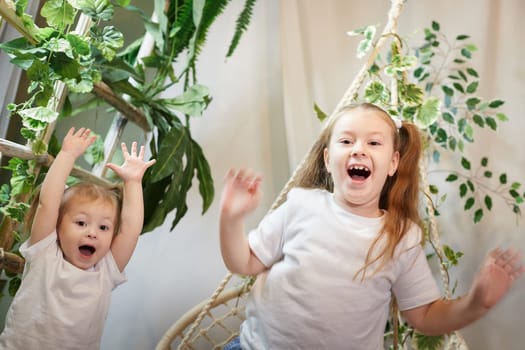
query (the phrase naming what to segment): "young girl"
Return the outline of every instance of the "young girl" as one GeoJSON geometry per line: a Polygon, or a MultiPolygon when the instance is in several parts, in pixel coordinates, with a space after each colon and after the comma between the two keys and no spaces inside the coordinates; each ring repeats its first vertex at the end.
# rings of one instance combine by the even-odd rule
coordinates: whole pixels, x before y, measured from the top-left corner
{"type": "Polygon", "coordinates": [[[122,166],[107,164],[123,181],[122,200],[119,191],[88,183],[81,183],[64,190],[68,176],[76,160],[95,141],[89,129],[80,128],[77,132],[72,127],[64,138],[62,147],[43,181],[29,239],[21,245],[20,251],[27,261],[21,285],[8,311],[5,328],[0,337],[0,349],[76,349],[80,350],[99,349],[100,341],[109,306],[111,291],[126,280],[123,271],[135,248],[143,223],[142,175],[156,160],[144,161],[144,147],[137,153],[137,143],[133,142],[130,154],[123,143],[122,150],[125,160],[122,166]]]}
{"type": "MultiPolygon", "coordinates": [[[[256,229],[244,236],[244,217],[256,208],[260,198],[260,177],[247,170],[231,171],[227,175],[221,201],[220,224],[221,251],[225,264],[232,272],[245,275],[258,275],[249,297],[246,308],[246,320],[241,326],[240,349],[383,349],[383,337],[392,292],[405,319],[420,332],[431,335],[444,334],[463,327],[481,317],[505,295],[514,279],[522,274],[521,254],[511,249],[492,251],[465,297],[452,301],[441,299],[439,290],[429,268],[422,246],[423,237],[418,212],[418,163],[421,151],[420,134],[413,124],[393,120],[386,112],[375,105],[365,103],[347,107],[337,115],[323,131],[303,169],[298,175],[296,187],[289,192],[286,202],[265,217],[256,229]]],[[[238,339],[227,348],[240,348],[238,339]]]]}

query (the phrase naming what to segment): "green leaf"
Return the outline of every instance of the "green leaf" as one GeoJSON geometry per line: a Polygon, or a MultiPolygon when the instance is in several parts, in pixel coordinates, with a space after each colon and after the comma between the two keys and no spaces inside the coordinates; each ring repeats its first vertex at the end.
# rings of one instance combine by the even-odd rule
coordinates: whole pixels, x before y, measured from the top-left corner
{"type": "Polygon", "coordinates": [[[36,107],[32,108],[26,109],[18,111],[22,119],[24,127],[28,128],[35,131],[40,131],[44,129],[46,125],[55,121],[58,117],[58,113],[46,107],[36,107]]]}
{"type": "Polygon", "coordinates": [[[450,182],[456,181],[458,178],[459,177],[455,174],[449,174],[445,181],[450,182]]]}
{"type": "Polygon", "coordinates": [[[454,92],[454,90],[448,86],[444,85],[443,84],[442,89],[445,94],[445,95],[449,96],[453,96],[454,92]]]}
{"type": "Polygon", "coordinates": [[[453,83],[454,88],[459,91],[459,92],[464,93],[465,91],[463,87],[460,83],[454,82],[456,83],[453,83]]]}
{"type": "Polygon", "coordinates": [[[415,349],[422,350],[440,350],[444,343],[444,336],[431,336],[420,334],[422,333],[415,332],[412,340],[415,349]]]}
{"type": "Polygon", "coordinates": [[[182,167],[182,160],[185,150],[188,146],[189,141],[185,129],[173,127],[164,138],[159,148],[159,152],[157,156],[156,162],[151,168],[152,177],[151,182],[157,182],[173,174],[181,171],[182,167]]]}
{"type": "Polygon", "coordinates": [[[507,183],[507,175],[504,173],[499,176],[499,180],[500,184],[504,184],[503,185],[507,183]]]}
{"type": "Polygon", "coordinates": [[[440,26],[438,22],[434,21],[432,21],[431,25],[433,30],[437,32],[440,30],[440,26]]]}
{"type": "Polygon", "coordinates": [[[508,117],[503,113],[497,113],[496,116],[497,119],[501,121],[508,121],[508,117]]]}
{"type": "Polygon", "coordinates": [[[478,72],[475,69],[471,68],[467,68],[466,70],[468,74],[474,77],[478,78],[479,76],[478,72]]]}
{"type": "Polygon", "coordinates": [[[488,164],[488,158],[486,157],[482,157],[481,162],[480,160],[480,164],[484,167],[486,167],[488,164]]]}
{"type": "Polygon", "coordinates": [[[387,95],[386,89],[383,83],[379,81],[371,81],[366,87],[364,92],[364,96],[367,101],[371,103],[375,103],[379,101],[383,101],[388,98],[388,93],[387,95]]]}
{"type": "Polygon", "coordinates": [[[472,54],[470,50],[467,48],[462,48],[461,51],[461,55],[464,57],[469,59],[472,58],[472,54]]]}
{"type": "Polygon", "coordinates": [[[319,106],[315,103],[314,104],[314,110],[316,114],[317,118],[320,122],[322,122],[327,119],[328,116],[327,115],[324,111],[321,110],[319,106]]]}
{"type": "Polygon", "coordinates": [[[438,98],[430,97],[424,102],[419,110],[416,115],[414,121],[416,125],[421,129],[425,129],[432,124],[437,120],[440,114],[441,102],[438,98]]]}
{"type": "Polygon", "coordinates": [[[496,130],[497,128],[496,120],[494,118],[490,117],[486,117],[485,120],[486,124],[493,130],[496,130]]]}
{"type": "Polygon", "coordinates": [[[73,24],[76,13],[74,9],[67,1],[61,0],[49,0],[44,3],[41,9],[40,15],[45,18],[48,25],[61,30],[65,26],[73,24]]]}
{"type": "Polygon", "coordinates": [[[475,114],[473,117],[473,122],[479,126],[483,128],[485,125],[484,119],[478,114],[475,114]]]}
{"type": "Polygon", "coordinates": [[[467,101],[465,102],[469,110],[473,110],[481,101],[480,99],[476,97],[472,97],[472,98],[467,99],[467,101]]]}
{"type": "Polygon", "coordinates": [[[472,208],[475,202],[475,201],[474,197],[470,197],[465,201],[464,210],[466,211],[472,208]]]}
{"type": "Polygon", "coordinates": [[[474,223],[476,223],[480,222],[483,217],[484,214],[482,209],[480,208],[476,210],[474,214],[474,220],[473,218],[474,223]]]}
{"type": "Polygon", "coordinates": [[[193,116],[201,116],[203,112],[206,108],[209,102],[209,89],[205,86],[197,84],[190,87],[181,95],[171,99],[165,99],[158,101],[167,106],[186,114],[193,116]]]}
{"type": "Polygon", "coordinates": [[[476,92],[479,84],[480,83],[476,81],[471,83],[467,86],[466,91],[467,93],[471,94],[476,92]]]}
{"type": "Polygon", "coordinates": [[[192,142],[194,156],[196,163],[197,177],[199,181],[199,192],[203,200],[202,211],[202,215],[207,211],[213,200],[214,196],[214,189],[213,182],[209,165],[199,145],[193,141],[192,142]]]}
{"type": "Polygon", "coordinates": [[[466,194],[468,189],[466,184],[464,183],[462,183],[459,187],[459,194],[462,199],[466,194]]]}
{"type": "Polygon", "coordinates": [[[468,35],[458,35],[456,38],[456,40],[460,41],[465,40],[471,37],[468,35]]]}
{"type": "Polygon", "coordinates": [[[505,102],[501,100],[494,100],[490,102],[489,105],[490,108],[497,108],[503,105],[505,102]]]}
{"type": "Polygon", "coordinates": [[[114,11],[114,7],[109,0],[68,0],[69,3],[75,8],[82,11],[85,14],[90,17],[96,22],[99,20],[103,20],[107,21],[113,18],[114,11]]]}
{"type": "Polygon", "coordinates": [[[466,158],[462,157],[461,160],[461,164],[464,169],[468,170],[472,169],[471,168],[470,160],[469,162],[466,158]]]}
{"type": "Polygon", "coordinates": [[[492,209],[492,198],[490,196],[486,195],[484,199],[485,205],[489,211],[492,209]]]}

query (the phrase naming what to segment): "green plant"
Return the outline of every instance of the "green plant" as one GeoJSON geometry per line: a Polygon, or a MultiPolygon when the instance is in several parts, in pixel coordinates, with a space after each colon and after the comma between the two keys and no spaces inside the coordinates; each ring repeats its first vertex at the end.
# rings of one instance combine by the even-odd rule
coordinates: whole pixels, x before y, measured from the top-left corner
{"type": "MultiPolygon", "coordinates": [[[[53,136],[54,125],[70,115],[104,105],[112,108],[147,132],[154,131],[149,147],[156,163],[146,174],[143,181],[146,203],[144,232],[148,232],[163,223],[169,213],[176,211],[171,230],[187,212],[186,196],[195,177],[198,181],[203,213],[208,209],[214,197],[214,188],[210,169],[203,151],[191,134],[191,118],[202,116],[212,99],[209,89],[197,81],[197,60],[211,26],[229,4],[230,0],[206,1],[202,0],[169,1],[155,0],[153,21],[138,8],[131,5],[129,0],[50,0],[45,2],[40,13],[48,25],[39,29],[31,17],[25,13],[26,1],[19,1],[6,2],[0,6],[0,15],[19,30],[22,37],[0,44],[0,48],[11,57],[11,62],[25,71],[30,81],[25,102],[8,105],[12,117],[20,117],[23,126],[20,132],[31,147],[31,153],[23,149],[13,153],[6,169],[12,173],[10,184],[4,184],[0,190],[0,202],[3,219],[0,229],[1,244],[6,251],[16,252],[20,237],[21,224],[33,192],[41,181],[46,170],[60,146],[53,136]],[[144,36],[124,48],[124,35],[110,23],[117,7],[140,14],[145,30],[144,36]],[[179,86],[180,95],[168,98],[162,94],[172,86],[179,86]],[[148,37],[154,39],[148,53],[139,58],[139,50],[145,46],[148,37]]],[[[238,20],[234,36],[225,56],[231,56],[250,21],[255,0],[247,0],[238,20]]],[[[89,164],[94,165],[104,159],[102,142],[98,142],[88,153],[89,164]]],[[[90,176],[80,169],[72,174],[80,178],[90,176]]]]}

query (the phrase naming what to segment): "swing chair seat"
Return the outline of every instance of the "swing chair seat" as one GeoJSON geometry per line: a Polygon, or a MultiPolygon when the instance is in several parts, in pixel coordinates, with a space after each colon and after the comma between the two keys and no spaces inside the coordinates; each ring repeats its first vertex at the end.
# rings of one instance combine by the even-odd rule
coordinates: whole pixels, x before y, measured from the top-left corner
{"type": "Polygon", "coordinates": [[[217,350],[221,349],[239,334],[240,325],[245,318],[244,313],[245,302],[249,288],[245,283],[241,285],[224,290],[215,297],[210,297],[193,307],[179,318],[165,333],[156,346],[156,350],[169,350],[173,349],[182,350],[208,350],[212,349],[217,350]],[[199,317],[203,318],[197,323],[199,317]],[[208,310],[203,314],[201,311],[208,310]]]}

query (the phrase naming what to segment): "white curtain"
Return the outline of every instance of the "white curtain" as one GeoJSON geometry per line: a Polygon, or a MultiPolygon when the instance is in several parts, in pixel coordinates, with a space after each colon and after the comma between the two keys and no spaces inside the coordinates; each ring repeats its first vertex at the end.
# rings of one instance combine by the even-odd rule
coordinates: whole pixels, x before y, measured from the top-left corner
{"type": "MultiPolygon", "coordinates": [[[[127,270],[129,281],[115,290],[103,340],[103,349],[152,349],[168,327],[186,311],[212,293],[226,274],[219,251],[218,232],[218,209],[223,176],[230,167],[251,167],[262,174],[264,197],[260,206],[248,220],[247,227],[255,226],[268,209],[317,136],[320,126],[312,109],[315,102],[326,112],[331,113],[363,63],[354,56],[359,38],[346,36],[347,31],[371,24],[386,25],[390,0],[359,1],[355,0],[264,0],[257,3],[251,25],[233,58],[225,60],[224,55],[233,32],[235,19],[244,1],[236,0],[213,27],[199,62],[199,80],[210,87],[214,99],[204,117],[193,120],[193,133],[209,160],[216,186],[216,198],[206,215],[200,213],[201,202],[195,185],[189,197],[189,211],[173,232],[169,232],[170,222],[151,233],[143,235],[127,270]]],[[[474,55],[473,64],[481,76],[479,95],[485,99],[502,99],[506,101],[502,109],[511,120],[499,126],[497,133],[483,132],[476,134],[476,146],[467,149],[468,157],[476,161],[488,155],[492,171],[506,172],[512,181],[525,182],[525,155],[521,150],[522,131],[525,126],[521,113],[525,108],[525,47],[521,43],[525,3],[519,0],[461,0],[417,1],[407,1],[400,18],[399,33],[406,38],[421,38],[421,28],[429,27],[432,20],[439,22],[443,31],[452,39],[459,34],[468,34],[479,49],[474,55]]],[[[524,226],[503,202],[495,199],[494,207],[481,224],[472,224],[471,213],[464,212],[460,201],[452,193],[441,211],[439,222],[443,242],[466,254],[452,271],[452,278],[458,281],[457,296],[466,292],[481,261],[492,247],[513,245],[525,251],[524,226]]],[[[523,297],[525,282],[523,278],[516,282],[508,296],[485,317],[462,331],[470,349],[483,350],[501,349],[518,350],[523,348],[521,338],[525,308],[523,297]]],[[[430,181],[442,185],[440,173],[430,174],[430,181]]]]}

